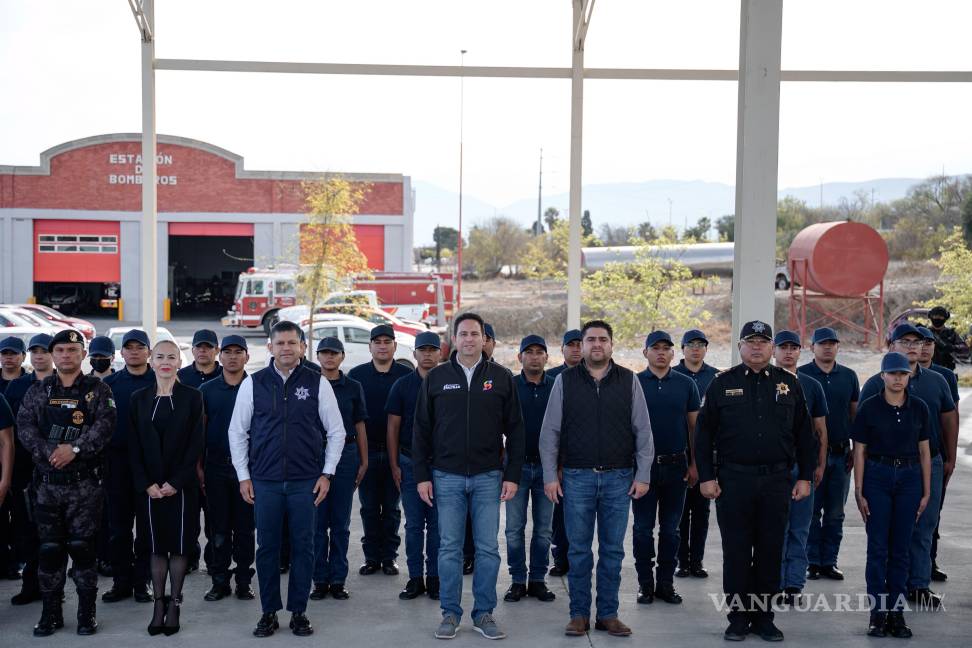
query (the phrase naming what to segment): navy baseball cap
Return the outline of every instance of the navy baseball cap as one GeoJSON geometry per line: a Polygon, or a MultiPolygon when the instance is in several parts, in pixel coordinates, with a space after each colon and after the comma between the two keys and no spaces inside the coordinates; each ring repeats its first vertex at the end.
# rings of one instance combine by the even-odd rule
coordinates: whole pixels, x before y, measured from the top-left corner
{"type": "Polygon", "coordinates": [[[773,335],[772,326],[764,322],[757,320],[746,322],[743,326],[740,335],[740,340],[745,340],[754,337],[762,337],[768,340],[773,340],[773,335]]]}
{"type": "Polygon", "coordinates": [[[49,334],[38,334],[29,339],[27,346],[27,350],[32,350],[36,347],[40,347],[46,350],[49,348],[53,339],[49,334]]]}
{"type": "Polygon", "coordinates": [[[812,338],[812,343],[815,344],[827,341],[832,341],[839,342],[839,338],[835,330],[829,327],[822,327],[814,330],[812,338]]]}
{"type": "Polygon", "coordinates": [[[911,368],[908,359],[905,355],[897,352],[891,352],[883,356],[881,364],[881,371],[887,373],[900,372],[911,373],[911,368]]]}
{"type": "Polygon", "coordinates": [[[133,341],[147,347],[151,347],[148,335],[145,331],[137,329],[132,329],[125,333],[122,340],[122,348],[129,342],[133,341]]]}
{"type": "Polygon", "coordinates": [[[902,323],[895,327],[890,338],[890,342],[895,342],[908,335],[913,335],[920,338],[924,337],[915,326],[909,323],[902,323]]]}
{"type": "Polygon", "coordinates": [[[441,349],[441,342],[437,333],[430,331],[425,331],[416,336],[415,343],[415,348],[418,349],[424,347],[433,347],[437,349],[441,349]]]}
{"type": "Polygon", "coordinates": [[[48,347],[48,351],[52,351],[57,344],[72,343],[81,344],[84,348],[84,337],[78,332],[73,329],[63,329],[55,334],[51,340],[48,347]]]}
{"type": "Polygon", "coordinates": [[[317,346],[317,353],[327,350],[337,352],[344,353],[345,351],[343,344],[337,337],[325,337],[320,340],[317,346]]]}
{"type": "Polygon", "coordinates": [[[684,332],[681,341],[681,346],[684,347],[690,342],[697,340],[705,342],[707,346],[709,342],[706,336],[701,330],[695,329],[691,329],[684,332]]]}
{"type": "Polygon", "coordinates": [[[243,337],[238,335],[229,335],[224,337],[221,349],[225,349],[230,346],[236,346],[248,352],[247,340],[243,337]]]}
{"type": "Polygon", "coordinates": [[[796,332],[789,330],[782,330],[777,332],[773,340],[774,347],[789,343],[794,344],[798,346],[802,346],[800,337],[796,332]]]}
{"type": "Polygon", "coordinates": [[[563,346],[575,341],[582,341],[582,332],[578,329],[571,329],[566,332],[563,337],[563,346]]]}
{"type": "Polygon", "coordinates": [[[393,341],[395,338],[395,333],[393,328],[391,325],[383,324],[375,327],[371,330],[370,339],[372,341],[379,337],[384,336],[390,337],[393,341]]]}
{"type": "Polygon", "coordinates": [[[485,323],[483,329],[484,327],[484,336],[491,339],[496,339],[495,333],[492,325],[488,323],[485,323]]]}
{"type": "Polygon", "coordinates": [[[669,345],[674,346],[673,340],[667,332],[661,330],[657,330],[650,333],[647,337],[645,343],[645,348],[651,347],[657,343],[662,342],[667,342],[669,345]]]}
{"type": "Polygon", "coordinates": [[[532,334],[524,337],[521,341],[519,349],[521,353],[531,346],[541,346],[546,353],[547,347],[545,340],[542,336],[532,334]]]}
{"type": "Polygon", "coordinates": [[[218,347],[219,345],[217,334],[213,331],[208,329],[200,329],[193,334],[192,345],[194,347],[201,344],[208,344],[214,348],[218,347]]]}
{"type": "Polygon", "coordinates": [[[917,326],[916,329],[926,340],[935,340],[935,336],[927,327],[921,326],[917,326]]]}
{"type": "Polygon", "coordinates": [[[25,345],[21,338],[13,336],[9,336],[0,340],[0,352],[7,351],[11,351],[22,354],[26,353],[25,345]]]}
{"type": "Polygon", "coordinates": [[[115,346],[111,339],[107,336],[101,335],[93,338],[89,345],[89,351],[88,355],[94,357],[111,357],[115,352],[115,346]]]}

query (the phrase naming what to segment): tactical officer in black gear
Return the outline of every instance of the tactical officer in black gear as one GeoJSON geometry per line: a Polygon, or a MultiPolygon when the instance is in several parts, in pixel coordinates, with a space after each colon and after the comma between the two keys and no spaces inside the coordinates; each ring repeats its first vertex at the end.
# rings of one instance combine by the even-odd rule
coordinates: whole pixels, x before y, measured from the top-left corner
{"type": "Polygon", "coordinates": [[[955,354],[964,355],[969,354],[969,348],[953,327],[946,327],[945,323],[950,319],[950,313],[944,306],[936,306],[928,311],[931,332],[935,335],[935,348],[932,362],[955,371],[955,354]]]}
{"type": "Polygon", "coordinates": [[[729,626],[724,639],[741,642],[750,631],[769,641],[783,640],[782,632],[773,624],[772,597],[779,592],[782,552],[790,501],[808,497],[816,461],[815,440],[802,389],[795,374],[770,364],[772,353],[772,331],[769,324],[754,320],[743,325],[739,345],[742,363],[717,375],[708,388],[698,420],[695,448],[702,496],[716,500],[717,519],[721,531],[724,559],[724,590],[727,596],[729,626]],[[795,461],[799,468],[796,484],[790,487],[790,470],[795,461]]]}
{"type": "Polygon", "coordinates": [[[64,625],[59,591],[64,587],[66,555],[73,560],[72,574],[79,597],[77,634],[94,635],[98,626],[95,618],[97,589],[96,538],[102,511],[103,497],[100,475],[104,452],[116,422],[116,413],[110,389],[97,378],[81,374],[81,363],[85,356],[83,337],[76,331],[68,329],[56,334],[49,345],[57,373],[33,384],[25,395],[17,419],[18,437],[35,462],[32,486],[33,513],[39,535],[39,562],[38,577],[43,603],[42,615],[34,630],[36,636],[47,636],[64,625]]]}

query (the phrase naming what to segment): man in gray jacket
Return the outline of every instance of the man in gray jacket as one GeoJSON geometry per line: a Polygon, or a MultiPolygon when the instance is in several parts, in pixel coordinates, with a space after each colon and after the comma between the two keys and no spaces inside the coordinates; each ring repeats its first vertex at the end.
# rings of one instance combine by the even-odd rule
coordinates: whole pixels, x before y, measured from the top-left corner
{"type": "Polygon", "coordinates": [[[567,636],[583,636],[588,631],[591,603],[591,577],[594,566],[592,547],[595,521],[598,529],[597,610],[595,628],[616,636],[629,636],[632,630],[618,619],[618,596],[630,500],[641,498],[648,492],[654,449],[648,410],[642,387],[632,371],[617,365],[611,360],[614,333],[607,322],[596,320],[585,323],[582,331],[583,361],[558,375],[552,389],[540,434],[540,450],[546,496],[556,504],[563,497],[568,542],[570,621],[565,630],[567,636]]]}

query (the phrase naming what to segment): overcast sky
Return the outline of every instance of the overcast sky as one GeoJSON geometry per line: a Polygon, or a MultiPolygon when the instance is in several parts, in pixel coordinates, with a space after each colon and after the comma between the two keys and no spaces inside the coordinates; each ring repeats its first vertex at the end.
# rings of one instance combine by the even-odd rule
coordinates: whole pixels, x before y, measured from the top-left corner
{"type": "MultiPolygon", "coordinates": [[[[459,79],[270,75],[160,71],[158,75],[158,132],[201,139],[243,155],[248,169],[398,172],[451,189],[458,185],[459,79]]],[[[281,0],[267,1],[156,0],[157,57],[332,62],[459,64],[461,48],[467,65],[570,66],[570,0],[281,0]]],[[[40,151],[64,141],[97,134],[140,130],[140,43],[126,0],[0,0],[0,164],[37,164],[40,151]]],[[[782,89],[779,186],[813,185],[820,182],[972,172],[971,86],[959,84],[787,84],[782,89]]],[[[737,84],[726,82],[587,81],[585,87],[584,183],[670,179],[734,182],[737,84]]],[[[972,20],[972,3],[965,0],[787,0],[784,6],[783,69],[851,69],[972,70],[968,33],[972,20]]],[[[568,190],[570,81],[468,79],[465,83],[465,192],[499,206],[536,193],[538,149],[544,147],[545,194],[568,190]]],[[[739,2],[732,0],[687,1],[601,0],[596,4],[585,52],[589,67],[735,68],[738,62],[739,2]]]]}

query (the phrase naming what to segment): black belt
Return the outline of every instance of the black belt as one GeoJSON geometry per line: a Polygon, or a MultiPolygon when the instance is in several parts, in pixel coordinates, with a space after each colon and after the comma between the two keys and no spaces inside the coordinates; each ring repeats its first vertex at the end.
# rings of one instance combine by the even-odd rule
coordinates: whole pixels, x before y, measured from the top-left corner
{"type": "Polygon", "coordinates": [[[848,441],[830,444],[829,443],[829,448],[830,454],[844,454],[850,447],[850,442],[848,441]]]}
{"type": "Polygon", "coordinates": [[[687,458],[684,452],[681,453],[679,453],[664,455],[657,455],[655,458],[655,462],[659,465],[668,465],[682,463],[687,463],[687,458]]]}
{"type": "Polygon", "coordinates": [[[757,475],[767,475],[789,470],[792,465],[788,462],[780,462],[772,464],[754,465],[731,463],[725,462],[718,465],[720,468],[729,470],[735,472],[757,475]]]}
{"type": "Polygon", "coordinates": [[[87,479],[100,479],[100,471],[95,468],[82,468],[84,469],[73,470],[65,472],[58,471],[46,472],[35,470],[33,477],[35,484],[64,485],[68,485],[77,484],[87,479]]]}
{"type": "Polygon", "coordinates": [[[919,465],[920,461],[919,457],[910,456],[906,457],[900,457],[885,455],[868,455],[867,460],[894,467],[903,467],[919,465]]]}

